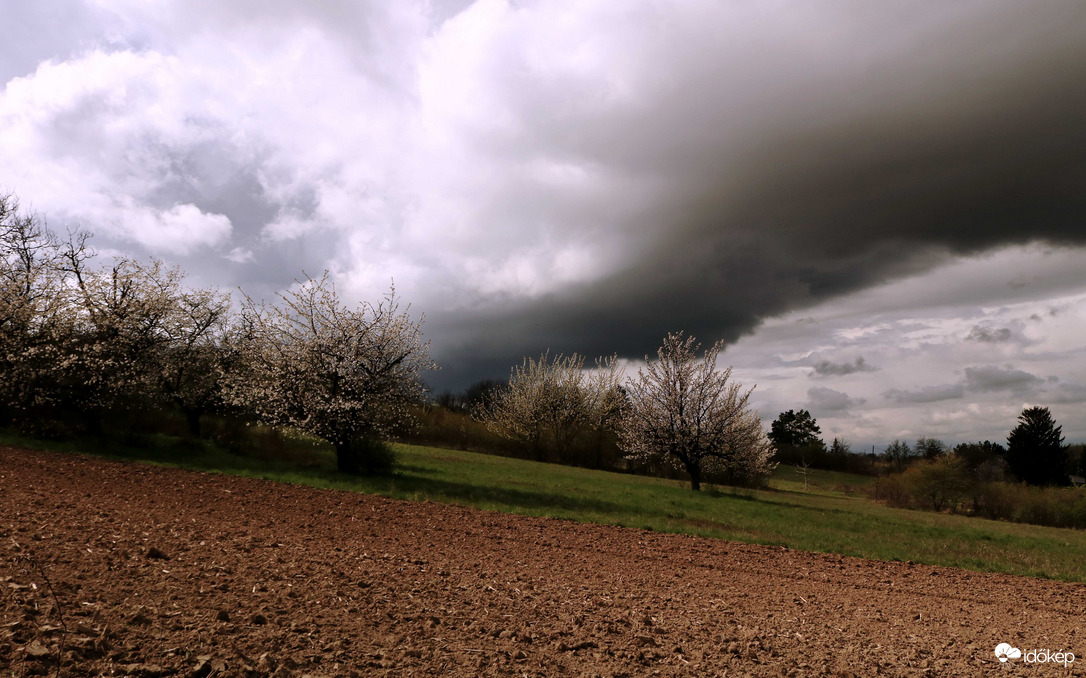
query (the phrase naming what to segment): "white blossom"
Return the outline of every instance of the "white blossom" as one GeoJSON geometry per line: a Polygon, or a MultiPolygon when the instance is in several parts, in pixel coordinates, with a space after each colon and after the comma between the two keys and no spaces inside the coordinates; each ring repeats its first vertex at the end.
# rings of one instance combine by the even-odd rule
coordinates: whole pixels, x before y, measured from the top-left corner
{"type": "Polygon", "coordinates": [[[764,434],[759,416],[748,405],[753,388],[744,391],[740,384],[730,381],[731,369],[718,370],[715,362],[723,344],[718,342],[699,359],[696,354],[700,347],[692,336],[684,339],[680,333],[668,335],[658,353],[657,361],[646,359],[647,364],[628,385],[628,406],[619,428],[620,442],[630,458],[643,461],[662,460],[684,470],[690,476],[692,489],[699,490],[702,479],[711,474],[724,474],[732,480],[753,485],[763,481],[776,466],[770,461],[774,451],[764,434]]]}
{"type": "Polygon", "coordinates": [[[413,421],[408,406],[424,397],[421,371],[437,368],[428,355],[429,343],[422,340],[421,319],[413,320],[406,309],[402,311],[393,288],[378,305],[364,302],[354,309],[344,308],[326,272],[320,279],[308,278],[292,290],[280,295],[280,303],[275,305],[258,304],[247,296],[243,305],[241,335],[238,345],[244,367],[231,381],[230,392],[234,402],[256,413],[266,424],[294,427],[334,444],[340,470],[357,473],[364,461],[358,457],[359,443],[381,438],[413,421]]]}

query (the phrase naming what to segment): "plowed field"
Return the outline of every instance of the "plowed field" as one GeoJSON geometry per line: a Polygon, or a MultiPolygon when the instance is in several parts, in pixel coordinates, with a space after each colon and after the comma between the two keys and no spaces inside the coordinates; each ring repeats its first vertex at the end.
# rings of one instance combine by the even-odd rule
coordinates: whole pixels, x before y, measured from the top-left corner
{"type": "Polygon", "coordinates": [[[204,676],[400,675],[515,676],[714,676],[1027,675],[1083,675],[1086,662],[1026,664],[1031,649],[1086,653],[1086,586],[901,563],[892,563],[496,513],[67,455],[0,448],[0,676],[53,675],[59,655],[61,675],[204,676]],[[1006,641],[1024,654],[1001,665],[992,649],[1006,641]]]}

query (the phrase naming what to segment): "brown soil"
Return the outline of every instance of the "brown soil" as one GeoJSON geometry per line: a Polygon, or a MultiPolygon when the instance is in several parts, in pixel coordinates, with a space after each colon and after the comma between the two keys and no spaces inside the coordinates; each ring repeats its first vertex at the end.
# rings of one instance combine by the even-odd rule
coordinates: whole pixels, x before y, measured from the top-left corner
{"type": "MultiPolygon", "coordinates": [[[[999,643],[1086,655],[1082,634],[1085,586],[903,563],[883,562],[489,512],[64,455],[0,448],[0,676],[53,675],[63,642],[61,675],[203,676],[408,675],[643,676],[987,675],[1001,670],[1067,676],[1062,665],[1023,666],[1021,658],[1001,666],[992,650],[999,643]]],[[[1082,676],[1086,660],[1078,659],[1070,671],[1082,676]]]]}

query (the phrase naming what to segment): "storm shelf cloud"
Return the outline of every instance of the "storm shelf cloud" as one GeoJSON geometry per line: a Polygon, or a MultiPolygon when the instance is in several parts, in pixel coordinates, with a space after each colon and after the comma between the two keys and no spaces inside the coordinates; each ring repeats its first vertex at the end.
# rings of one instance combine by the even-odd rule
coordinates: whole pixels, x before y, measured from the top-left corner
{"type": "MultiPolygon", "coordinates": [[[[329,269],[347,298],[374,299],[391,286],[427,318],[424,328],[442,370],[429,376],[435,389],[461,389],[476,379],[504,377],[524,357],[545,351],[640,358],[654,353],[665,333],[682,329],[708,343],[726,340],[737,362],[751,362],[774,319],[802,314],[778,353],[807,363],[774,392],[840,412],[874,413],[880,402],[930,404],[948,393],[936,385],[895,392],[895,351],[871,348],[876,317],[908,306],[914,323],[943,318],[952,295],[971,324],[952,328],[959,366],[1025,360],[1015,345],[1084,326],[1076,294],[1086,289],[1083,173],[1086,169],[1086,16],[1072,0],[1028,4],[1007,0],[949,5],[891,0],[857,12],[853,1],[833,0],[783,7],[701,1],[661,6],[622,2],[448,0],[366,3],[42,0],[9,7],[9,24],[41,40],[12,39],[0,45],[0,191],[14,193],[56,224],[89,227],[100,250],[164,258],[210,284],[269,298],[303,274],[329,269]],[[831,329],[855,298],[884,289],[883,304],[835,335],[831,329]],[[843,377],[869,381],[861,397],[805,387],[805,379],[843,377]],[[1008,257],[1031,271],[984,268],[989,257],[1008,257]],[[984,270],[982,278],[947,280],[962,265],[984,270]],[[938,291],[916,297],[914,281],[939,279],[938,291]],[[1032,304],[1015,318],[988,317],[1016,304],[1032,304]],[[1060,320],[1046,314],[1065,298],[1060,320]]],[[[1016,394],[1037,385],[1020,375],[971,366],[962,385],[971,392],[1016,394]]],[[[1067,364],[1069,384],[1086,381],[1082,356],[1067,364]]],[[[903,351],[924,343],[905,332],[898,338],[903,351]]],[[[1058,341],[1052,355],[1076,349],[1058,341]]],[[[1086,432],[1084,420],[1064,430],[1086,432]]]]}

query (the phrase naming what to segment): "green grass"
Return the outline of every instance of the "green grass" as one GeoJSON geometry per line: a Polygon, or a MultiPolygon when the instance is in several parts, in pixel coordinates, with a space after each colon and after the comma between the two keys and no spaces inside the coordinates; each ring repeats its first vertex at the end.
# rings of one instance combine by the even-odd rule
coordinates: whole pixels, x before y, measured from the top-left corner
{"type": "MultiPolygon", "coordinates": [[[[333,456],[327,446],[299,444],[293,459],[263,460],[228,453],[209,445],[195,447],[151,440],[148,446],[88,450],[96,454],[327,488],[351,490],[404,499],[442,502],[498,511],[689,534],[886,560],[901,560],[1086,583],[1086,532],[993,521],[970,517],[890,508],[867,499],[866,488],[875,481],[870,477],[810,469],[807,489],[793,467],[779,467],[766,491],[714,487],[696,494],[681,482],[560,466],[466,452],[397,444],[398,472],[384,477],[356,478],[335,473],[333,456]]],[[[43,448],[41,443],[1,436],[0,443],[43,448]]],[[[66,445],[49,447],[69,451],[88,451],[86,446],[66,445]]]]}

